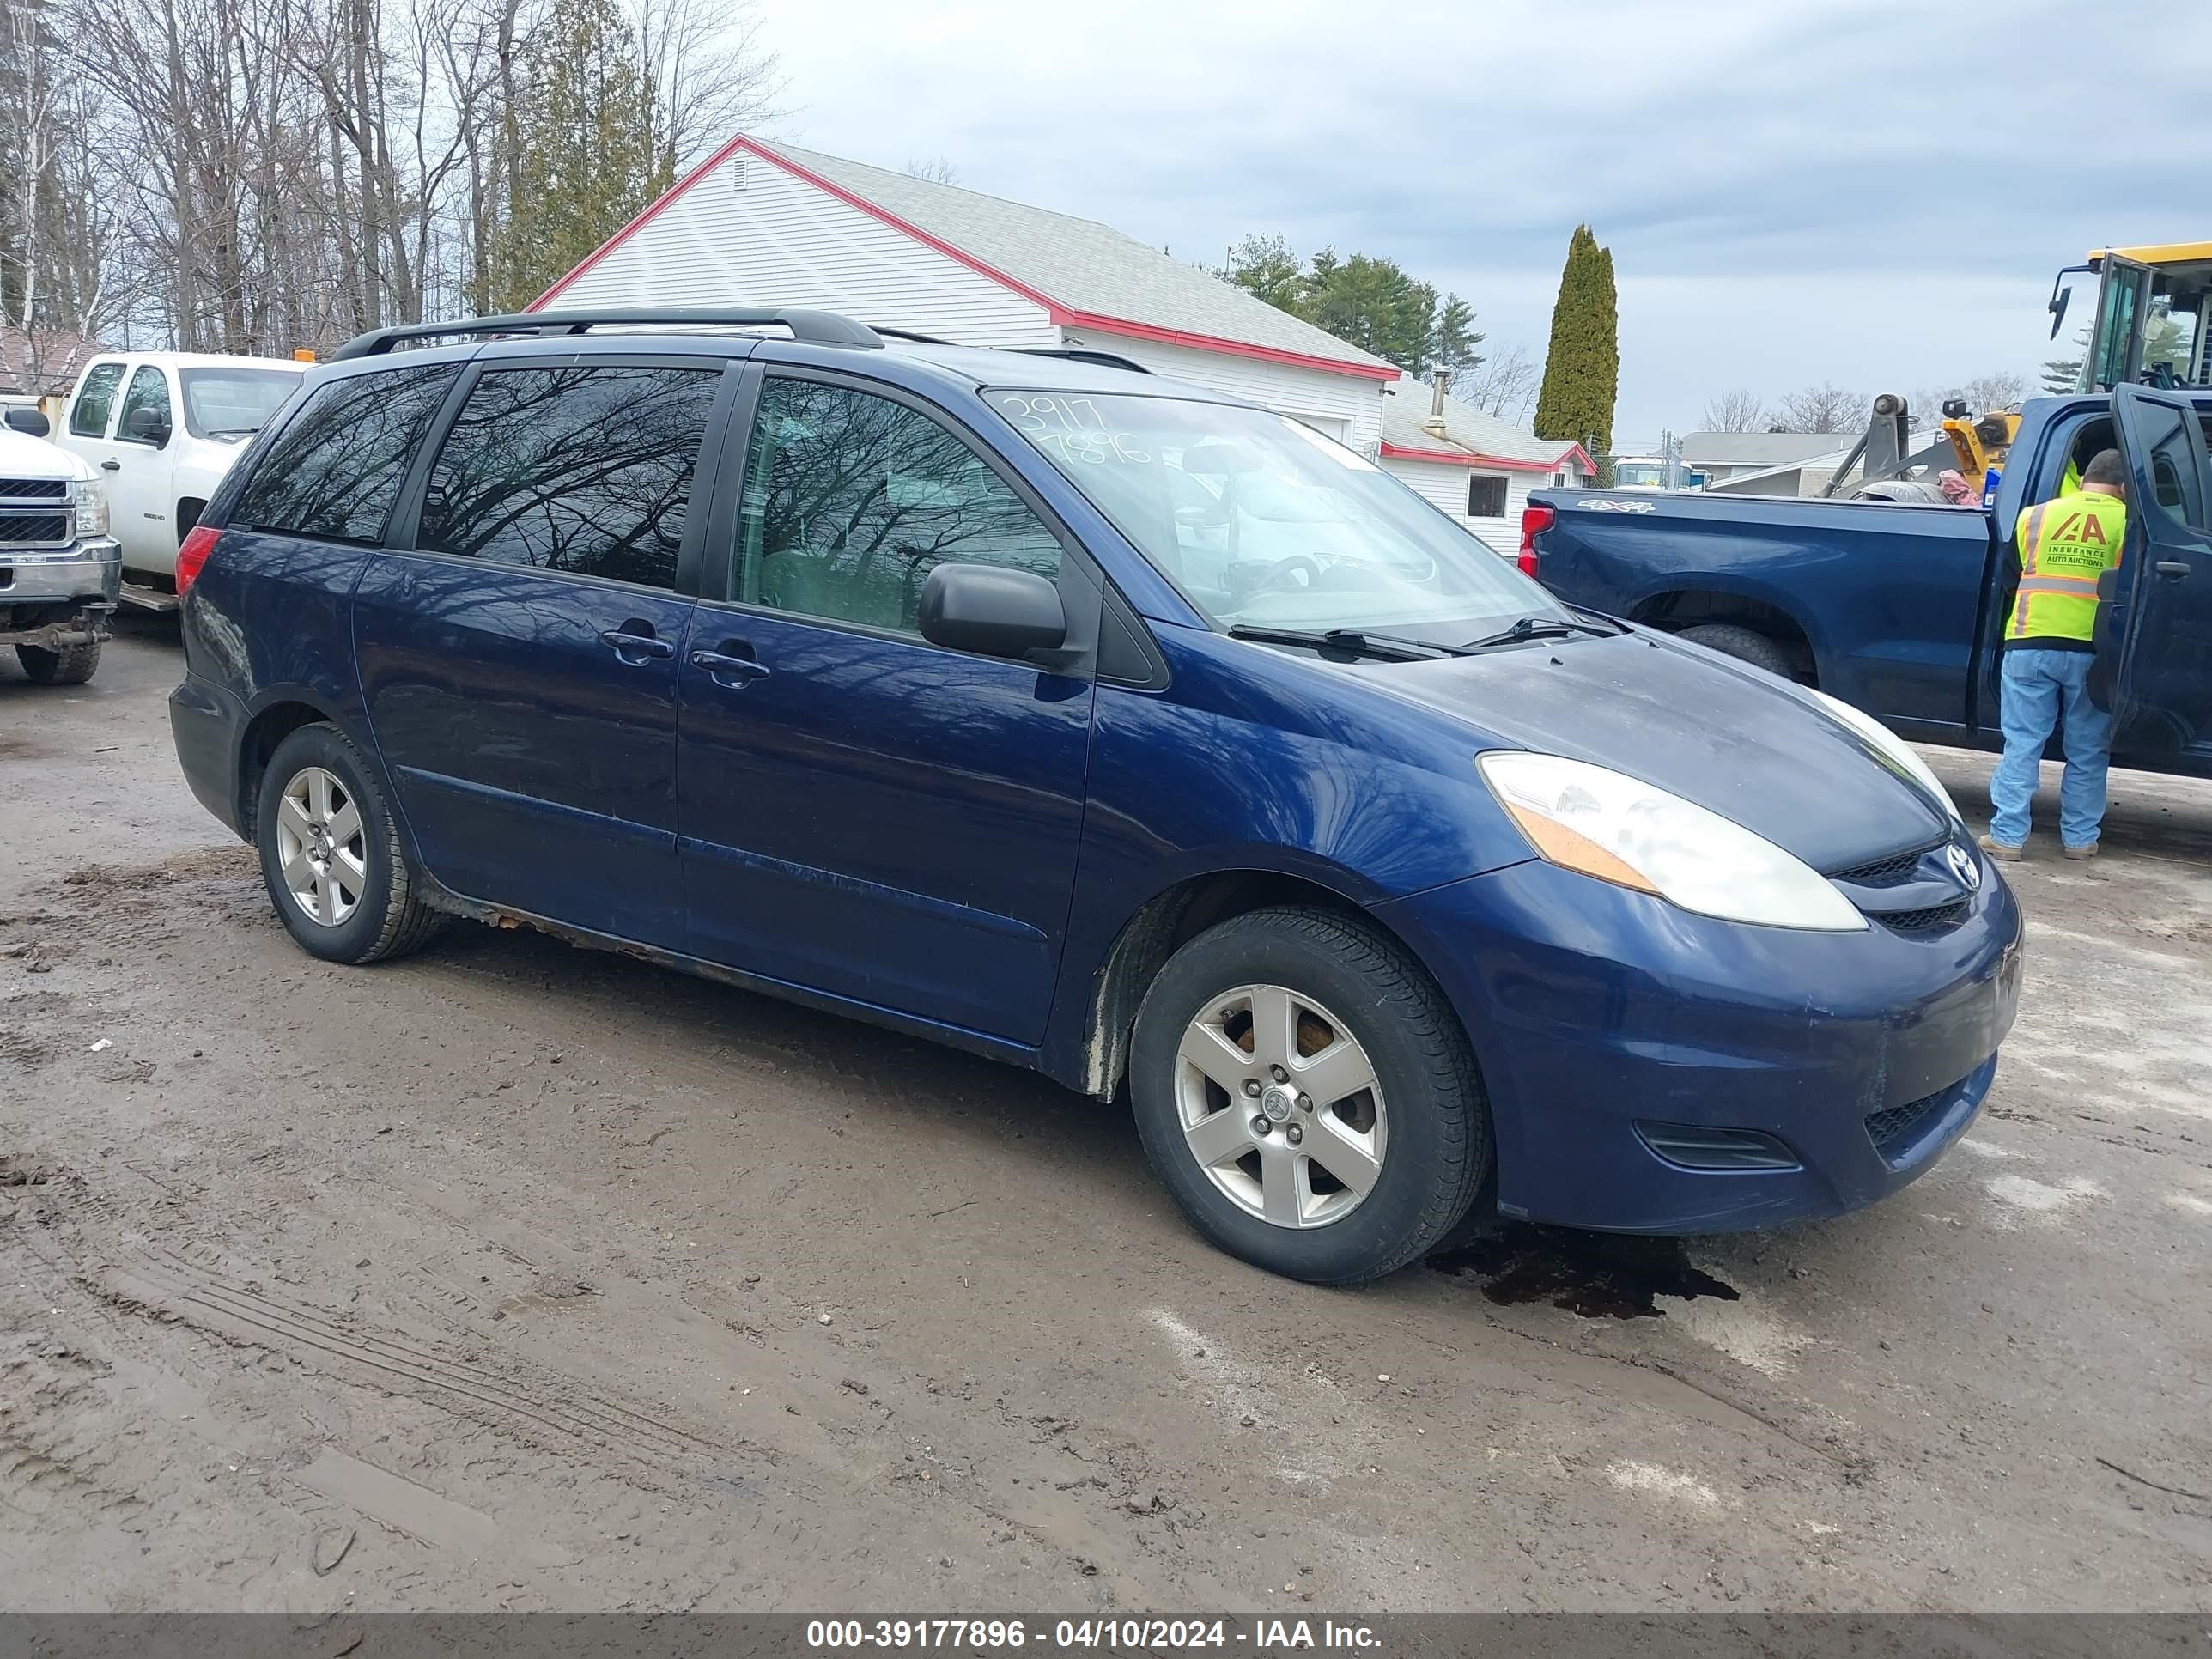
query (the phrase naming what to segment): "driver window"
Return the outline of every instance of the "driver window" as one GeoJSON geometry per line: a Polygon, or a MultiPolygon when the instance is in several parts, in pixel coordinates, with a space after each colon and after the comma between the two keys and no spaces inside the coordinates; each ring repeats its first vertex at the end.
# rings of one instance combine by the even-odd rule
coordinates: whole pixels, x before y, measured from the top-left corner
{"type": "Polygon", "coordinates": [[[2203,478],[2203,447],[2197,421],[2179,407],[2161,404],[2145,405],[2148,471],[2154,500],[2168,515],[2200,530],[2207,526],[2203,478]]]}
{"type": "Polygon", "coordinates": [[[171,401],[166,374],[155,365],[142,365],[132,375],[119,413],[115,436],[121,440],[159,445],[165,441],[172,424],[171,401]],[[133,417],[143,411],[152,412],[151,430],[143,434],[133,431],[133,417]]]}

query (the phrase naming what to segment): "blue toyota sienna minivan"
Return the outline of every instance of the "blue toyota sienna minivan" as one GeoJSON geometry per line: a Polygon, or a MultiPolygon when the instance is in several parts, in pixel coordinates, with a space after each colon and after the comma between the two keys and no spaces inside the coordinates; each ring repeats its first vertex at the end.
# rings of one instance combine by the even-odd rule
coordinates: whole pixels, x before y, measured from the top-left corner
{"type": "Polygon", "coordinates": [[[1676,1233],[1764,1225],[1861,1206],[1911,1181],[1965,1129],[1989,1090],[2020,985],[2021,913],[1913,751],[1852,709],[1669,636],[1565,606],[1362,457],[1291,419],[1091,353],[955,349],[809,311],[541,314],[368,335],[317,371],[233,470],[179,555],[186,677],[172,700],[175,745],[198,799],[257,849],[276,914],[308,952],[364,964],[421,947],[450,916],[527,925],[954,1044],[1129,1103],[1154,1168],[1194,1225],[1225,1250],[1323,1285],[1370,1280],[1429,1250],[1474,1207],[1581,1227],[1676,1233]]]}

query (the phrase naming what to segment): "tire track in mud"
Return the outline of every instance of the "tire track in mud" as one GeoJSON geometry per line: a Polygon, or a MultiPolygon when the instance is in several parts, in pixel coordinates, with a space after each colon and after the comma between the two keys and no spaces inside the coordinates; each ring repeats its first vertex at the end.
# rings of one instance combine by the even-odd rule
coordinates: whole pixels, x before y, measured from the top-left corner
{"type": "Polygon", "coordinates": [[[77,1275],[80,1285],[111,1306],[139,1316],[185,1324],[223,1341],[368,1373],[377,1385],[488,1420],[494,1425],[535,1429],[556,1448],[578,1440],[654,1465],[737,1449],[611,1399],[571,1388],[555,1394],[485,1367],[433,1351],[404,1336],[361,1330],[335,1318],[279,1301],[248,1284],[239,1284],[171,1251],[151,1251],[126,1261],[100,1263],[77,1275]]]}

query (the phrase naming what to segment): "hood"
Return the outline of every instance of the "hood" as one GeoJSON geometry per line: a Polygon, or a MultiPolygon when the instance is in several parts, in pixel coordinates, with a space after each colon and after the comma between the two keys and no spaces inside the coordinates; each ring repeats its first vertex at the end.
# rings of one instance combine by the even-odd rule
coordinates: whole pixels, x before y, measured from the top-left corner
{"type": "Polygon", "coordinates": [[[14,477],[88,479],[97,476],[90,465],[46,440],[36,438],[0,424],[0,474],[14,477]]]}
{"type": "Polygon", "coordinates": [[[1641,634],[1538,641],[1468,658],[1353,670],[1370,683],[1461,720],[1491,739],[1473,747],[1528,749],[1602,765],[1674,793],[1751,830],[1826,874],[1934,843],[1951,830],[1942,807],[1876,759],[1864,740],[1802,693],[1757,670],[1660,635],[1641,634]]]}

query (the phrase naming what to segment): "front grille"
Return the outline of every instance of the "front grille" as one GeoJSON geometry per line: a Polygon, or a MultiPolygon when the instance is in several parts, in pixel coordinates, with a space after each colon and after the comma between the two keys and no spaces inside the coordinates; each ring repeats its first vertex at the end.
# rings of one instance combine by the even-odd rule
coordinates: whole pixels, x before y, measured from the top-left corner
{"type": "Polygon", "coordinates": [[[1968,902],[1962,899],[1940,906],[1896,913],[1868,912],[1870,917],[1897,933],[1912,935],[1925,935],[1946,932],[1959,926],[1966,918],[1970,908],[1968,902]]]}
{"type": "Polygon", "coordinates": [[[1831,872],[1830,879],[1857,885],[1878,887],[1898,884],[1914,872],[1922,860],[1939,842],[1850,869],[1831,872]]]}
{"type": "Polygon", "coordinates": [[[1955,1084],[1926,1097],[1869,1115],[1865,1120],[1866,1128],[1879,1155],[1895,1164],[1908,1151],[1929,1119],[1940,1113],[1954,1096],[1959,1085],[1955,1084]]]}
{"type": "Polygon", "coordinates": [[[28,547],[65,546],[70,541],[67,514],[63,513],[40,513],[33,514],[0,514],[0,546],[28,547]]]}
{"type": "Polygon", "coordinates": [[[69,486],[65,479],[24,479],[0,478],[0,500],[16,501],[50,500],[59,501],[66,498],[69,486]]]}

